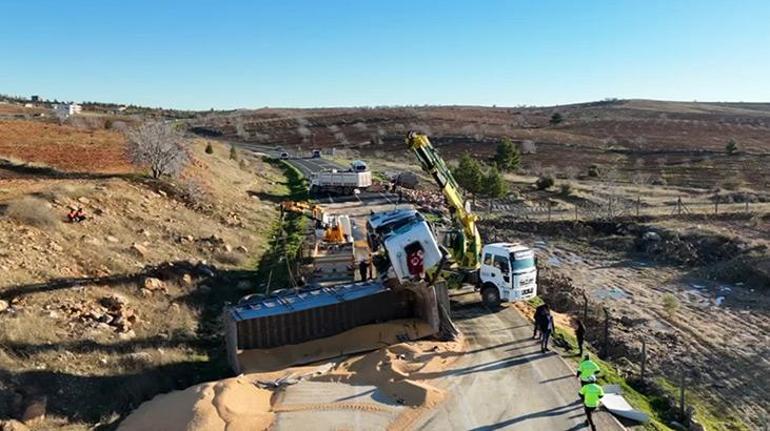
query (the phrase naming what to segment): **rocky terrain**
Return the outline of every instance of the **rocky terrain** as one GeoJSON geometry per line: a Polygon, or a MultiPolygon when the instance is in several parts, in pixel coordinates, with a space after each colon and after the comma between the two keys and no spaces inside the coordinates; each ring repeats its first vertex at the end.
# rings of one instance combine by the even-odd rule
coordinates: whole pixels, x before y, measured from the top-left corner
{"type": "Polygon", "coordinates": [[[126,411],[156,394],[227,374],[217,323],[223,301],[239,298],[252,284],[248,278],[267,245],[277,214],[274,202],[288,192],[279,169],[245,153],[231,161],[228,147],[214,142],[212,155],[205,152],[206,141],[190,138],[186,144],[192,161],[180,178],[170,182],[145,179],[125,158],[123,137],[114,131],[89,131],[65,126],[11,120],[0,128],[0,159],[6,160],[0,169],[0,319],[0,403],[3,418],[13,417],[36,429],[57,428],[84,429],[116,422],[126,411]],[[80,223],[67,223],[65,215],[74,208],[82,208],[88,218],[80,223]],[[38,128],[50,134],[50,144],[29,138],[38,128]]]}

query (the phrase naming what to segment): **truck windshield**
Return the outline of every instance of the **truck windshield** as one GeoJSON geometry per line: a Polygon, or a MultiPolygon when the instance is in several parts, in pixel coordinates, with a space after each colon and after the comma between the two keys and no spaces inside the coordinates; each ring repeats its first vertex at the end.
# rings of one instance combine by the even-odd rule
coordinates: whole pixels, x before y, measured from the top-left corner
{"type": "Polygon", "coordinates": [[[535,266],[534,258],[529,258],[521,259],[517,260],[511,259],[511,267],[514,272],[523,270],[531,268],[535,266]]]}

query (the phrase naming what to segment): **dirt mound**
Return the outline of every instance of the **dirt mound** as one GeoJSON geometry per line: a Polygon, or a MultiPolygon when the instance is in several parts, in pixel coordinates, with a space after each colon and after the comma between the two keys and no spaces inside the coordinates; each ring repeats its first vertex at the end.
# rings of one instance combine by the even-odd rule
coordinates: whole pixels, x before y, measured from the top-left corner
{"type": "Polygon", "coordinates": [[[444,392],[420,380],[427,375],[444,369],[458,354],[465,345],[461,339],[455,342],[437,344],[425,341],[412,344],[398,344],[372,352],[363,356],[351,358],[340,363],[327,374],[317,377],[313,380],[349,382],[353,384],[375,385],[399,403],[413,407],[428,408],[434,406],[443,400],[445,396],[444,392]]]}
{"type": "Polygon", "coordinates": [[[229,431],[244,430],[267,430],[273,422],[273,415],[270,411],[271,405],[271,392],[257,387],[249,380],[242,376],[215,382],[206,383],[194,386],[182,391],[177,391],[161,395],[143,404],[123,421],[118,429],[124,431],[175,431],[194,431],[225,430],[229,431]]]}

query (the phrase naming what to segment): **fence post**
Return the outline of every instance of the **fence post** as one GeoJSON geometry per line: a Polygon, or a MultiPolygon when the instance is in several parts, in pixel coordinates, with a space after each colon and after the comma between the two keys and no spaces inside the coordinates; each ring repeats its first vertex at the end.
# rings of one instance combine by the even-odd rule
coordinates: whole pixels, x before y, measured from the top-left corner
{"type": "Polygon", "coordinates": [[[583,323],[587,322],[588,314],[588,297],[585,291],[583,291],[582,294],[584,302],[583,311],[583,323]]]}
{"type": "Polygon", "coordinates": [[[640,196],[637,196],[636,207],[636,216],[639,217],[640,213],[640,196]]]}
{"type": "Polygon", "coordinates": [[[748,213],[749,211],[749,203],[748,199],[745,203],[745,212],[748,213]]]}
{"type": "Polygon", "coordinates": [[[578,220],[578,208],[577,204],[575,204],[574,208],[575,218],[576,223],[578,220]]]}
{"type": "Polygon", "coordinates": [[[609,311],[607,307],[602,307],[605,315],[604,330],[604,336],[602,352],[602,358],[605,359],[608,357],[609,351],[609,311]]]}
{"type": "Polygon", "coordinates": [[[679,196],[677,202],[677,215],[681,215],[682,211],[682,200],[681,196],[679,196]]]}
{"type": "Polygon", "coordinates": [[[548,202],[547,200],[548,218],[549,223],[551,220],[552,206],[552,202],[549,200],[548,202]]]}
{"type": "Polygon", "coordinates": [[[643,337],[642,340],[642,353],[640,379],[641,382],[644,382],[646,377],[646,362],[647,358],[646,353],[646,341],[643,337]]]}
{"type": "Polygon", "coordinates": [[[715,196],[714,207],[714,214],[717,215],[718,213],[719,196],[715,196]]]}
{"type": "Polygon", "coordinates": [[[683,370],[681,374],[680,387],[680,417],[683,421],[686,419],[685,414],[686,414],[685,407],[685,386],[686,382],[685,377],[685,373],[683,370]]]}

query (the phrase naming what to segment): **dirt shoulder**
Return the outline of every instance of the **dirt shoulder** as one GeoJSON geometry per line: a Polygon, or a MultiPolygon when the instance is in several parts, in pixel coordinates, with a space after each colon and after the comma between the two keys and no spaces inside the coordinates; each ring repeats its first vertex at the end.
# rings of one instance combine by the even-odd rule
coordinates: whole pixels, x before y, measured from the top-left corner
{"type": "MultiPolygon", "coordinates": [[[[213,154],[206,154],[204,140],[190,140],[191,165],[173,185],[145,180],[133,173],[116,175],[108,165],[103,172],[98,169],[99,152],[90,165],[68,167],[72,169],[90,169],[95,176],[33,175],[0,179],[0,325],[0,420],[23,416],[35,428],[89,429],[96,424],[113,425],[123,414],[156,394],[227,375],[228,371],[221,353],[219,318],[224,301],[235,300],[254,285],[252,268],[268,246],[268,239],[278,215],[275,204],[288,193],[281,171],[257,158],[240,153],[241,160],[230,160],[227,146],[213,142],[213,154]],[[80,206],[88,218],[80,223],[64,223],[66,213],[80,206]]],[[[93,154],[78,149],[81,159],[93,154]]]]}

